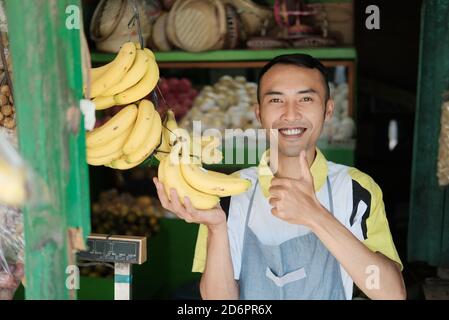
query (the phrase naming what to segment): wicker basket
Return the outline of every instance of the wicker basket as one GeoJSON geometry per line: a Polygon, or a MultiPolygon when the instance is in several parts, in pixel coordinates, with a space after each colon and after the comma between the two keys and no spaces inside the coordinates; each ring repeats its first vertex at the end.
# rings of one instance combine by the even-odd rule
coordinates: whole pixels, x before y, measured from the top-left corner
{"type": "Polygon", "coordinates": [[[223,3],[218,0],[178,0],[173,6],[168,16],[167,31],[167,36],[171,43],[184,50],[192,52],[197,52],[224,48],[226,29],[227,27],[225,9],[223,3]]]}
{"type": "MultiPolygon", "coordinates": [[[[123,43],[128,41],[139,42],[137,28],[128,29],[128,24],[134,15],[134,10],[129,0],[101,0],[95,10],[90,26],[90,34],[91,38],[96,44],[98,50],[102,51],[115,53],[119,51],[123,43]]],[[[145,10],[145,5],[144,1],[139,1],[139,11],[142,35],[145,40],[151,35],[151,24],[145,10]]]]}
{"type": "Polygon", "coordinates": [[[166,25],[166,34],[167,38],[171,44],[173,46],[177,46],[175,47],[181,48],[180,44],[176,37],[174,25],[174,20],[177,9],[181,6],[183,1],[182,0],[178,0],[176,1],[175,1],[171,8],[171,9],[168,14],[166,25]]]}
{"type": "Polygon", "coordinates": [[[171,50],[171,46],[166,34],[166,27],[168,15],[167,13],[162,13],[157,19],[154,25],[153,26],[152,39],[153,43],[157,50],[162,51],[169,51],[171,50]]]}
{"type": "Polygon", "coordinates": [[[266,49],[283,48],[287,48],[290,46],[288,42],[284,40],[270,37],[253,37],[247,41],[247,47],[251,49],[266,49]]]}
{"type": "Polygon", "coordinates": [[[271,8],[258,5],[249,0],[225,0],[236,8],[246,32],[247,36],[260,35],[261,31],[265,28],[270,28],[274,23],[274,17],[271,8]]]}
{"type": "Polygon", "coordinates": [[[231,4],[226,4],[225,7],[227,27],[227,31],[225,44],[225,48],[230,49],[234,49],[238,47],[244,35],[242,24],[240,19],[235,8],[231,4]]]}

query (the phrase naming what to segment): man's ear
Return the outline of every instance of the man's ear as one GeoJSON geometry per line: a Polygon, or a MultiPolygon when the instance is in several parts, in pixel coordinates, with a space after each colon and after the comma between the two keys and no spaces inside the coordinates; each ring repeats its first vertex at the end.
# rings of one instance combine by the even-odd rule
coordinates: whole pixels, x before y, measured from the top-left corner
{"type": "Polygon", "coordinates": [[[260,106],[259,104],[255,104],[254,107],[256,117],[260,124],[263,124],[261,123],[260,112],[260,106]]]}
{"type": "Polygon", "coordinates": [[[332,118],[334,110],[334,106],[335,106],[333,98],[332,100],[330,97],[326,103],[325,117],[325,121],[329,121],[332,118]]]}

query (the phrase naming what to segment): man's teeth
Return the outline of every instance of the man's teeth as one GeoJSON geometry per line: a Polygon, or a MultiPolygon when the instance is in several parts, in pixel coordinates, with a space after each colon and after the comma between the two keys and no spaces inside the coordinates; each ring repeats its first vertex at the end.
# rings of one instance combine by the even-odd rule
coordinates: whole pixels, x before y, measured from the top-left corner
{"type": "Polygon", "coordinates": [[[302,133],[305,129],[303,128],[297,128],[293,129],[281,129],[281,133],[285,135],[297,135],[302,133]]]}

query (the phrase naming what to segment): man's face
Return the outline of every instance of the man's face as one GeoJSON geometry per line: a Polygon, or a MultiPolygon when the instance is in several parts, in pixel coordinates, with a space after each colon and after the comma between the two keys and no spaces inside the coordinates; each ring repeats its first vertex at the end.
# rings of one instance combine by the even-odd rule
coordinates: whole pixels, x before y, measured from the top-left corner
{"type": "Polygon", "coordinates": [[[333,102],[330,98],[326,105],[326,91],[321,73],[318,70],[290,65],[278,64],[269,69],[264,75],[260,83],[260,104],[256,108],[256,114],[264,129],[278,129],[278,150],[280,155],[291,157],[299,156],[300,151],[314,149],[323,127],[324,121],[331,118],[333,110],[333,102]]]}

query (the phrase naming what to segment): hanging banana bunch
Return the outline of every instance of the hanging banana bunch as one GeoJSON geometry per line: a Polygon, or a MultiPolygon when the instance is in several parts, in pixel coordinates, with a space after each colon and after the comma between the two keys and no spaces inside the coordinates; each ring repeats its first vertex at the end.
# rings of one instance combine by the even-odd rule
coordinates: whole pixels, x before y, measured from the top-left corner
{"type": "Polygon", "coordinates": [[[114,60],[108,64],[97,68],[91,68],[90,73],[91,83],[89,95],[93,100],[96,110],[103,110],[114,106],[134,103],[151,93],[156,86],[159,78],[159,69],[152,51],[146,48],[140,49],[140,45],[130,42],[126,42],[121,48],[114,60]]]}
{"type": "Polygon", "coordinates": [[[219,197],[223,197],[235,195],[245,192],[250,188],[251,184],[249,180],[243,179],[234,175],[229,175],[204,169],[200,164],[196,164],[192,161],[189,152],[189,148],[184,141],[178,141],[172,148],[169,155],[162,158],[158,170],[158,178],[164,185],[165,190],[170,200],[171,197],[170,189],[175,188],[181,202],[184,203],[184,197],[188,196],[194,207],[198,209],[210,209],[217,205],[219,201],[219,197]]]}

